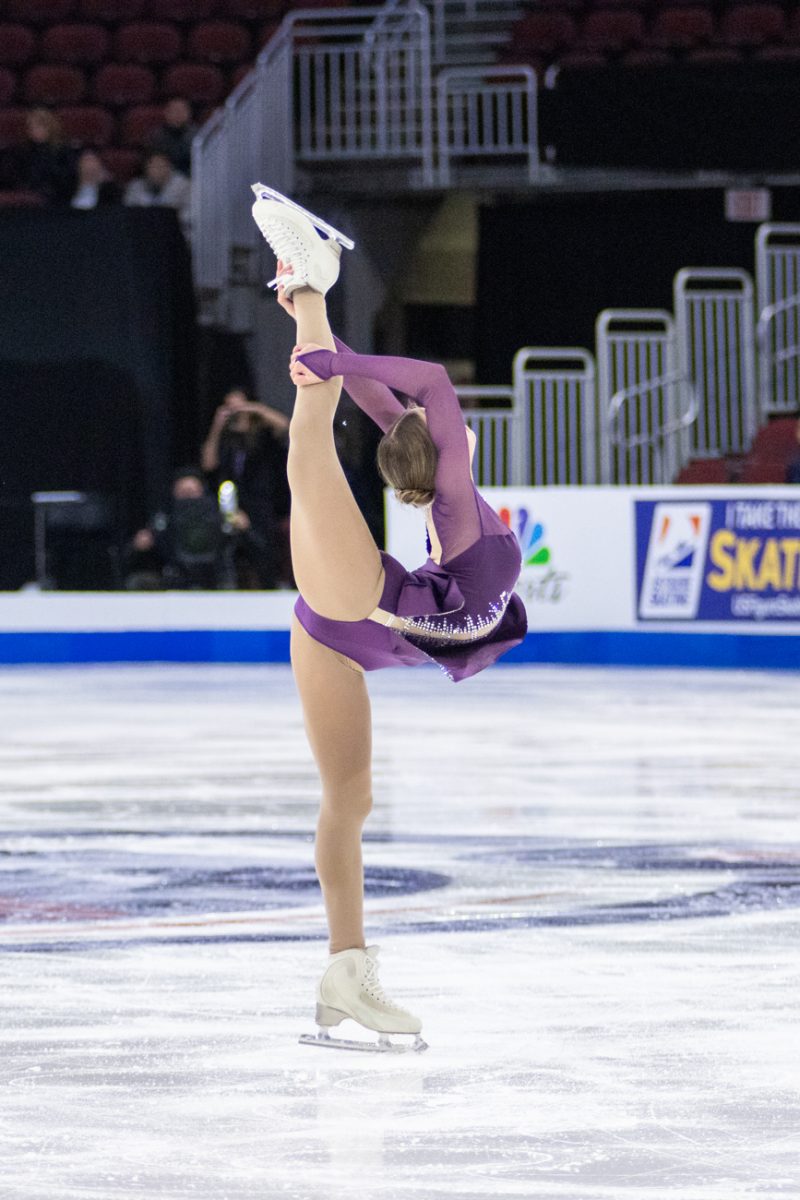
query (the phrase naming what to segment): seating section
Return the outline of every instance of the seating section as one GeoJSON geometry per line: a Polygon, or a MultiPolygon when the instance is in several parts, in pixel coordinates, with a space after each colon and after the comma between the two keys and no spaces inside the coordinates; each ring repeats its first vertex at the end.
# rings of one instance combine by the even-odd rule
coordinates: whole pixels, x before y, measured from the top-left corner
{"type": "MultiPolygon", "coordinates": [[[[134,172],[165,98],[178,94],[191,102],[200,121],[235,87],[291,8],[340,7],[348,0],[0,0],[0,150],[24,136],[24,107],[41,103],[59,110],[70,141],[100,147],[117,169],[134,172]]],[[[505,57],[511,62],[529,61],[541,70],[553,64],[577,70],[613,63],[644,69],[685,61],[719,68],[751,59],[792,68],[800,63],[800,0],[621,0],[523,0],[528,10],[516,24],[505,57]]]]}
{"type": "MultiPolygon", "coordinates": [[[[191,102],[199,122],[239,83],[288,10],[318,6],[311,0],[37,0],[0,0],[0,151],[24,139],[26,107],[45,104],[59,112],[66,138],[76,146],[88,145],[100,149],[111,170],[123,181],[137,173],[151,132],[161,124],[164,100],[177,95],[191,102]]],[[[324,0],[324,7],[342,7],[347,0],[324,0]]]]}
{"type": "Polygon", "coordinates": [[[630,66],[663,66],[678,61],[712,65],[737,64],[752,58],[758,61],[796,63],[800,58],[800,4],[793,0],[784,4],[761,0],[719,3],[714,0],[536,0],[528,5],[530,11],[516,24],[505,58],[509,61],[523,59],[542,69],[554,65],[573,68],[599,66],[615,62],[630,66]]]}

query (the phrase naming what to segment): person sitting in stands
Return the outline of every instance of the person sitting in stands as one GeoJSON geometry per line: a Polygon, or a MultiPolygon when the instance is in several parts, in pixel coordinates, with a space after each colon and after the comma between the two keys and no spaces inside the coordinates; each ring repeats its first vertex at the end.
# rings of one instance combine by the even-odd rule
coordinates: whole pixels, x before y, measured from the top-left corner
{"type": "Polygon", "coordinates": [[[167,156],[159,151],[151,154],[146,158],[143,175],[129,182],[124,197],[124,204],[131,206],[156,206],[173,208],[177,212],[184,232],[188,232],[190,215],[191,186],[187,177],[176,170],[167,156]]]}
{"type": "Polygon", "coordinates": [[[43,107],[34,107],[26,114],[26,141],[10,150],[7,172],[14,189],[32,193],[39,196],[45,204],[68,204],[74,192],[76,177],[74,153],[63,141],[60,121],[54,113],[43,107]]]}
{"type": "Polygon", "coordinates": [[[78,182],[71,201],[71,207],[81,210],[87,210],[121,202],[121,191],[95,150],[86,147],[79,155],[77,167],[78,182]]]}
{"type": "Polygon", "coordinates": [[[191,149],[192,141],[197,131],[197,127],[192,120],[192,111],[188,102],[182,98],[175,97],[168,100],[163,111],[164,124],[154,131],[149,140],[150,151],[166,155],[177,170],[187,177],[191,175],[191,149]]]}
{"type": "MultiPolygon", "coordinates": [[[[786,471],[786,483],[800,484],[800,449],[788,465],[786,471]]],[[[796,438],[799,445],[800,443],[800,420],[798,420],[796,428],[796,438]]]]}

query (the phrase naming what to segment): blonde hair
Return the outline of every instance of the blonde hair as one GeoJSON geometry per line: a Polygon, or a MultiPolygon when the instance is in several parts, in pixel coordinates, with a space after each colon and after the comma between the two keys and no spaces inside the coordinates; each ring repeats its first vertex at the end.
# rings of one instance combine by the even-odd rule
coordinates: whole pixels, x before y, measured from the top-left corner
{"type": "Polygon", "coordinates": [[[380,474],[386,484],[394,489],[397,498],[401,503],[424,507],[432,503],[435,496],[435,477],[438,455],[425,421],[418,414],[424,411],[412,402],[407,409],[386,431],[380,441],[377,450],[377,466],[380,474]]]}

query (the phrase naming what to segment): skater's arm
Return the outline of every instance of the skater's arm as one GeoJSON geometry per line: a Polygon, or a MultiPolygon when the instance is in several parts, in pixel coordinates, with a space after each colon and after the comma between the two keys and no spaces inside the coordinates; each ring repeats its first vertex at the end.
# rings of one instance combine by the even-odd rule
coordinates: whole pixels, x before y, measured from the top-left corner
{"type": "Polygon", "coordinates": [[[466,550],[481,534],[477,497],[471,475],[470,455],[465,425],[459,402],[445,369],[437,364],[404,358],[360,355],[347,352],[316,350],[298,356],[298,360],[320,379],[328,379],[335,375],[373,380],[413,398],[424,408],[429,431],[437,451],[437,463],[433,512],[434,523],[443,549],[442,562],[466,550]]]}
{"type": "MultiPolygon", "coordinates": [[[[365,377],[345,375],[343,385],[345,390],[360,409],[378,425],[383,432],[405,411],[405,407],[395,396],[387,385],[365,377]]],[[[334,341],[339,352],[350,354],[354,352],[334,334],[334,341]]]]}

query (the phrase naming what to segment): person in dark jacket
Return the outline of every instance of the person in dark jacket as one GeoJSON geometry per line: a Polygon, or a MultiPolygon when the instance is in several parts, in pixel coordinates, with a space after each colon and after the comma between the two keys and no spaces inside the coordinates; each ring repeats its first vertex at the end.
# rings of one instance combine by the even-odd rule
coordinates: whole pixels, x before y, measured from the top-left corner
{"type": "Polygon", "coordinates": [[[197,131],[197,126],[193,123],[191,107],[184,98],[171,98],[166,104],[163,112],[164,122],[151,136],[149,143],[150,150],[164,155],[169,158],[176,170],[188,177],[191,173],[191,149],[192,141],[197,131]]]}
{"type": "MultiPolygon", "coordinates": [[[[800,449],[793,459],[789,462],[786,472],[786,483],[800,484],[800,449]]],[[[800,443],[800,421],[799,419],[796,428],[796,437],[799,445],[800,443]]]]}
{"type": "Polygon", "coordinates": [[[63,141],[60,121],[54,113],[43,107],[35,107],[28,112],[26,122],[27,139],[11,151],[11,172],[15,189],[36,194],[47,204],[69,204],[74,193],[76,181],[76,166],[74,153],[63,141]]]}

